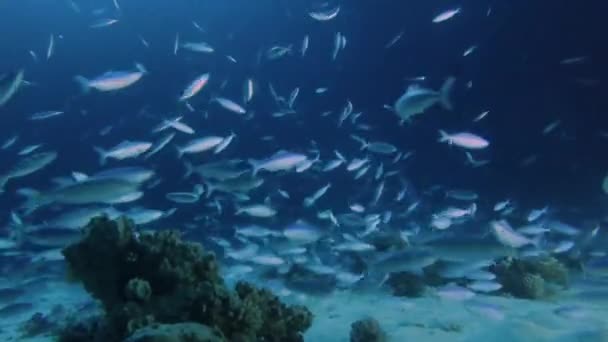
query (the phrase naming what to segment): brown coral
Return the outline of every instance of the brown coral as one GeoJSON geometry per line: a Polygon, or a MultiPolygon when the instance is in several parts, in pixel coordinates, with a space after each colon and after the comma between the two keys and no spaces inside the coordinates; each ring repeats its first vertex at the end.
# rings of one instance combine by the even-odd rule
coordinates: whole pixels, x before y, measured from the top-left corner
{"type": "Polygon", "coordinates": [[[382,329],[378,321],[372,318],[368,318],[354,322],[351,326],[350,339],[351,342],[383,342],[387,341],[387,335],[382,329]]]}
{"type": "Polygon", "coordinates": [[[259,290],[245,283],[238,284],[236,291],[229,291],[219,274],[214,254],[204,252],[201,245],[181,241],[178,233],[168,231],[138,234],[131,222],[123,218],[113,221],[103,218],[96,218],[87,226],[84,238],[79,242],[69,246],[63,251],[73,277],[82,281],[85,287],[93,296],[101,301],[105,309],[109,328],[113,331],[113,335],[124,337],[153,323],[165,323],[194,322],[217,328],[229,341],[301,341],[303,332],[311,326],[312,314],[304,307],[290,307],[281,303],[276,296],[265,290],[259,290]]]}
{"type": "Polygon", "coordinates": [[[497,275],[497,278],[503,287],[502,292],[507,293],[516,297],[532,299],[541,299],[549,297],[555,294],[558,290],[556,286],[564,287],[568,287],[568,271],[566,267],[556,259],[551,257],[541,257],[543,258],[521,259],[503,259],[490,269],[497,275]]]}

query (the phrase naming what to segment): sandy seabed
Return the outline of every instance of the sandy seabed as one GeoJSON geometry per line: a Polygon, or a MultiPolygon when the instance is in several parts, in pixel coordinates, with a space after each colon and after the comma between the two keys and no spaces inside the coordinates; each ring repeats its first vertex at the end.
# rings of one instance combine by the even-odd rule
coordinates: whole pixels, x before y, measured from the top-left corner
{"type": "MultiPolygon", "coordinates": [[[[559,342],[573,341],[590,342],[608,341],[608,282],[590,283],[580,281],[553,301],[532,301],[493,296],[478,296],[468,301],[451,301],[430,296],[416,299],[394,297],[382,292],[362,292],[338,291],[322,297],[300,296],[294,301],[308,306],[315,315],[315,322],[305,336],[305,341],[322,342],[336,342],[349,341],[350,325],[356,320],[371,317],[377,320],[388,335],[388,341],[406,341],[425,342],[430,341],[470,342],[479,341],[540,342],[544,341],[559,342]],[[501,307],[502,318],[472,309],[478,303],[490,304],[501,307]],[[554,311],[565,307],[577,307],[570,315],[559,315],[554,311]]],[[[24,298],[35,304],[30,312],[25,312],[3,319],[0,323],[0,341],[53,341],[53,337],[19,338],[18,327],[36,311],[47,315],[57,303],[69,308],[85,306],[91,300],[80,286],[59,281],[45,283],[44,288],[24,298]]]]}

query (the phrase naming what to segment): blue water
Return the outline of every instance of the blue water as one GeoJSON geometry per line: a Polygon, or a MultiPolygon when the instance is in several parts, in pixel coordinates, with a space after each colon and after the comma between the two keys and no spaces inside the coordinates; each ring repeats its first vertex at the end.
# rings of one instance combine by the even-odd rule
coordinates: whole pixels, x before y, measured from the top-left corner
{"type": "MultiPolygon", "coordinates": [[[[241,0],[225,1],[200,1],[122,0],[118,12],[110,1],[74,1],[77,11],[66,1],[25,0],[0,2],[0,74],[22,68],[31,86],[23,86],[9,103],[0,108],[0,142],[18,134],[16,146],[0,152],[0,169],[7,169],[17,161],[16,151],[29,144],[44,144],[42,150],[58,150],[59,160],[33,175],[11,181],[0,198],[0,222],[6,222],[1,235],[9,236],[10,211],[18,211],[23,199],[15,191],[20,188],[49,189],[51,178],[77,171],[89,174],[101,169],[93,146],[109,148],[124,140],[157,140],[150,132],[162,119],[179,116],[197,131],[195,136],[238,134],[232,145],[218,156],[195,156],[189,159],[197,164],[210,160],[263,158],[281,149],[309,153],[314,140],[324,162],[332,158],[335,149],[350,157],[365,155],[348,135],[357,134],[371,140],[390,142],[401,151],[415,153],[409,160],[385,168],[399,171],[399,176],[386,180],[386,194],[378,211],[404,211],[404,206],[391,201],[404,183],[408,185],[407,202],[421,201],[421,210],[403,225],[424,222],[444,204],[443,192],[428,189],[470,189],[479,194],[480,221],[489,221],[494,203],[509,198],[523,211],[549,206],[553,215],[588,230],[605,218],[607,200],[600,186],[608,168],[604,133],[608,132],[605,33],[603,1],[394,1],[331,1],[342,6],[338,17],[326,22],[313,21],[307,14],[318,1],[241,0]],[[437,90],[448,75],[458,78],[452,97],[456,109],[450,112],[436,106],[402,126],[397,116],[382,105],[392,105],[418,75],[427,77],[423,85],[437,90]],[[77,74],[92,78],[110,70],[131,70],[139,62],[150,72],[133,86],[115,92],[83,94],[73,79],[77,74]],[[474,153],[476,159],[491,160],[488,165],[474,169],[465,163],[464,150],[437,142],[439,128],[450,132],[471,131],[490,140],[490,148],[474,153]],[[242,102],[244,80],[255,80],[255,97],[246,107],[251,119],[227,111],[210,101],[216,95],[242,102]],[[268,88],[270,82],[282,97],[299,86],[294,114],[277,119],[269,115],[277,110],[268,88]],[[196,109],[192,112],[176,100],[189,81],[208,71],[212,78],[203,91],[188,102],[196,109]],[[350,99],[356,112],[363,111],[360,122],[372,126],[372,131],[359,131],[349,122],[337,128],[338,114],[350,99]],[[182,41],[204,41],[216,48],[213,54],[200,54],[181,50],[174,56],[172,47],[177,33],[182,41]],[[293,45],[294,53],[272,62],[258,56],[273,46],[293,45]],[[37,122],[26,119],[33,113],[48,110],[66,111],[62,116],[37,122]],[[444,10],[461,6],[462,12],[446,22],[435,24],[430,20],[444,10]],[[347,38],[346,48],[331,60],[335,32],[340,32],[347,38]],[[88,27],[100,18],[117,18],[117,24],[95,29],[88,27]],[[50,34],[55,35],[55,54],[47,61],[45,57],[50,34]],[[310,46],[305,57],[298,55],[303,36],[310,36],[310,46]],[[557,119],[562,123],[550,134],[542,135],[543,128],[557,119]],[[561,60],[585,55],[583,63],[562,65],[561,60]],[[403,37],[389,49],[384,46],[401,31],[403,37]],[[111,133],[101,137],[98,131],[112,125],[111,133]],[[486,110],[488,116],[477,123],[472,120],[486,110]],[[533,155],[537,161],[525,167],[522,162],[533,155]],[[472,45],[478,46],[470,56],[461,56],[472,45]],[[329,90],[320,96],[313,91],[324,86],[329,90]],[[268,134],[276,138],[270,142],[260,139],[268,134]],[[204,33],[193,27],[193,20],[202,26],[204,33]],[[319,115],[326,111],[334,112],[326,118],[319,115]],[[31,58],[29,51],[35,51],[38,61],[31,58]],[[140,37],[150,43],[144,47],[140,37]]],[[[191,191],[196,181],[181,179],[185,171],[173,148],[193,138],[179,133],[173,142],[149,161],[138,159],[109,162],[110,167],[143,165],[153,168],[164,181],[135,204],[156,209],[179,208],[169,220],[152,223],[151,228],[203,225],[192,218],[207,214],[217,236],[231,238],[233,224],[248,224],[252,219],[233,216],[233,203],[222,199],[226,211],[218,215],[208,199],[193,205],[177,205],[164,199],[168,191],[191,191]]],[[[280,188],[289,191],[291,199],[281,201],[279,215],[273,223],[277,227],[301,218],[313,220],[317,211],[301,207],[301,200],[330,181],[332,188],[322,200],[324,209],[347,213],[349,203],[369,201],[378,182],[371,179],[375,166],[363,180],[355,181],[344,172],[265,175],[265,185],[254,193],[257,203],[280,188]]],[[[26,220],[40,222],[69,208],[51,205],[26,220]]],[[[205,242],[206,230],[190,231],[191,237],[205,242]]],[[[485,222],[477,222],[474,228],[482,232],[485,222]]],[[[123,211],[134,204],[116,206],[123,211]]]]}

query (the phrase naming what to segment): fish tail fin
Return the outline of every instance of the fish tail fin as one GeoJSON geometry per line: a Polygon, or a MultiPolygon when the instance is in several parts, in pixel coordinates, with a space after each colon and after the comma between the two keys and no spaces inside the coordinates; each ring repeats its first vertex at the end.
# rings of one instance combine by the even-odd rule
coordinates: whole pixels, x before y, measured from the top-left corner
{"type": "Polygon", "coordinates": [[[9,239],[15,242],[17,246],[21,246],[25,243],[26,239],[25,225],[13,225],[8,237],[9,237],[9,239]]]}
{"type": "Polygon", "coordinates": [[[260,162],[257,160],[253,159],[249,159],[248,162],[252,167],[252,176],[256,176],[257,174],[260,169],[260,162]]]}
{"type": "Polygon", "coordinates": [[[184,154],[184,150],[181,147],[177,146],[176,147],[177,155],[178,159],[181,159],[182,158],[184,154]]]}
{"type": "Polygon", "coordinates": [[[39,191],[31,188],[22,188],[17,190],[18,194],[26,198],[26,202],[23,205],[24,211],[24,215],[27,216],[33,212],[39,207],[45,204],[43,201],[42,196],[39,191]]]}
{"type": "Polygon", "coordinates": [[[313,198],[307,197],[306,197],[303,202],[304,207],[312,207],[310,206],[314,205],[315,201],[313,198]]]}
{"type": "Polygon", "coordinates": [[[107,158],[107,152],[103,149],[99,147],[94,147],[94,149],[99,155],[99,161],[100,165],[105,165],[107,158]]]}
{"type": "Polygon", "coordinates": [[[216,189],[214,185],[210,183],[206,182],[204,182],[204,186],[205,186],[207,192],[206,193],[206,198],[209,198],[216,189]]]}
{"type": "Polygon", "coordinates": [[[442,130],[439,130],[440,137],[439,137],[438,141],[441,142],[450,142],[450,138],[448,133],[442,130]]]}
{"type": "Polygon", "coordinates": [[[469,215],[472,217],[474,217],[476,213],[477,209],[477,207],[476,203],[472,203],[468,209],[469,215]]]}
{"type": "Polygon", "coordinates": [[[451,100],[451,94],[456,78],[452,77],[448,77],[443,84],[440,89],[439,96],[439,100],[442,106],[447,110],[453,110],[453,106],[451,100]]]}
{"type": "Polygon", "coordinates": [[[190,161],[186,161],[184,162],[184,166],[186,170],[186,171],[183,176],[184,179],[188,178],[192,175],[194,171],[192,163],[188,162],[190,161]]]}
{"type": "Polygon", "coordinates": [[[83,94],[84,93],[85,94],[89,92],[90,91],[90,87],[89,80],[82,76],[78,75],[74,77],[74,81],[76,81],[80,87],[83,94]]]}
{"type": "Polygon", "coordinates": [[[0,177],[0,194],[4,192],[4,187],[10,178],[10,177],[4,175],[0,177]]]}
{"type": "Polygon", "coordinates": [[[205,190],[204,186],[201,184],[196,184],[194,187],[193,192],[199,196],[203,194],[205,190]]]}
{"type": "Polygon", "coordinates": [[[535,248],[540,249],[542,248],[544,239],[543,241],[544,234],[540,234],[538,235],[532,239],[531,238],[531,243],[535,248]]]}
{"type": "Polygon", "coordinates": [[[145,74],[146,73],[148,73],[148,71],[143,64],[139,63],[135,63],[135,66],[138,71],[145,74]]]}

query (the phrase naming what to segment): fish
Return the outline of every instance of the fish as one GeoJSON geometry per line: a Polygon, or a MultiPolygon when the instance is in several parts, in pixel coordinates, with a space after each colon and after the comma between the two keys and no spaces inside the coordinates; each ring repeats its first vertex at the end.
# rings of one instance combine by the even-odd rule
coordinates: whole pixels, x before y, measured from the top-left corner
{"type": "MultiPolygon", "coordinates": [[[[50,227],[39,227],[35,229],[30,229],[23,234],[22,240],[27,241],[27,243],[46,248],[62,248],[78,241],[81,237],[81,232],[75,229],[50,227]]],[[[86,221],[85,225],[89,223],[86,221]]],[[[78,228],[84,227],[82,226],[78,228]]]]}
{"type": "Polygon", "coordinates": [[[411,121],[413,117],[423,113],[435,104],[439,103],[447,110],[452,110],[453,106],[450,100],[451,92],[456,80],[455,78],[449,76],[445,81],[439,91],[431,90],[433,89],[424,88],[418,85],[413,85],[407,88],[406,92],[399,97],[394,103],[393,108],[395,112],[402,121],[411,121]]]}
{"type": "Polygon", "coordinates": [[[500,290],[503,286],[499,283],[494,281],[488,280],[478,280],[470,283],[466,285],[466,287],[476,292],[486,293],[493,292],[500,290]]]}
{"type": "Polygon", "coordinates": [[[64,112],[62,111],[44,111],[40,112],[37,112],[33,114],[29,117],[30,120],[35,121],[39,120],[43,120],[54,117],[64,114],[64,112]]]}
{"type": "Polygon", "coordinates": [[[454,190],[449,190],[445,192],[445,197],[463,201],[474,201],[478,199],[479,195],[475,192],[471,190],[459,189],[452,189],[454,190]]]}
{"type": "Polygon", "coordinates": [[[341,252],[371,252],[376,250],[375,246],[365,242],[361,241],[345,241],[332,246],[332,249],[341,252]]]}
{"type": "Polygon", "coordinates": [[[448,284],[437,289],[435,293],[439,298],[447,300],[460,301],[464,301],[469,300],[476,296],[474,292],[464,287],[454,284],[448,284]]]}
{"type": "Polygon", "coordinates": [[[564,240],[566,241],[560,241],[552,250],[551,248],[551,252],[555,254],[559,254],[567,252],[571,250],[575,245],[574,241],[568,240],[564,240]]]}
{"type": "Polygon", "coordinates": [[[560,126],[562,122],[560,119],[557,119],[549,123],[543,128],[542,133],[543,135],[547,135],[552,132],[559,126],[560,126]]]}
{"type": "Polygon", "coordinates": [[[144,154],[144,159],[147,159],[161,151],[164,147],[170,143],[175,136],[177,134],[173,132],[167,134],[162,137],[152,145],[148,151],[144,154]]]}
{"type": "Polygon", "coordinates": [[[5,140],[1,147],[1,149],[5,150],[8,149],[15,144],[19,137],[18,135],[14,135],[9,138],[5,140]]]}
{"type": "Polygon", "coordinates": [[[478,46],[475,45],[471,46],[466,50],[463,53],[463,57],[465,57],[473,53],[477,48],[477,47],[478,46]]]}
{"type": "Polygon", "coordinates": [[[24,157],[17,161],[10,169],[0,176],[0,194],[8,182],[8,181],[12,179],[24,177],[43,169],[55,161],[58,157],[58,153],[54,151],[47,152],[41,152],[24,157]]]}
{"type": "Polygon", "coordinates": [[[0,75],[0,106],[4,105],[16,94],[20,87],[23,83],[24,73],[23,69],[16,70],[18,71],[0,75]]]}
{"type": "Polygon", "coordinates": [[[178,203],[194,203],[198,201],[204,192],[204,188],[197,184],[192,192],[172,192],[165,194],[165,198],[173,202],[178,203]]]}
{"type": "Polygon", "coordinates": [[[206,137],[195,139],[190,141],[183,146],[177,146],[177,151],[179,159],[185,154],[191,154],[204,152],[215,148],[223,142],[224,138],[219,136],[206,136],[206,137]]]}
{"type": "Polygon", "coordinates": [[[314,205],[318,200],[320,198],[325,195],[331,186],[331,183],[328,183],[328,184],[322,187],[309,196],[304,199],[303,204],[306,207],[310,207],[314,205]]]}
{"type": "Polygon", "coordinates": [[[182,121],[182,116],[170,119],[166,119],[153,130],[154,133],[163,131],[169,128],[172,128],[183,133],[188,134],[194,134],[195,130],[182,121]]]}
{"type": "Polygon", "coordinates": [[[140,184],[145,182],[149,180],[155,176],[155,171],[149,168],[143,167],[133,166],[128,167],[120,167],[102,170],[92,174],[91,176],[87,177],[87,179],[116,179],[123,180],[128,182],[140,184]]]}
{"type": "Polygon", "coordinates": [[[309,46],[309,36],[307,35],[305,35],[302,41],[300,51],[302,57],[304,57],[305,56],[309,46]]]}
{"type": "Polygon", "coordinates": [[[534,224],[521,227],[516,230],[519,233],[526,235],[537,235],[546,233],[551,231],[551,230],[541,225],[534,224]]]}
{"type": "Polygon", "coordinates": [[[310,224],[302,220],[299,220],[285,227],[282,232],[282,236],[284,237],[292,243],[300,245],[304,245],[313,243],[321,239],[324,234],[319,227],[310,224]]]}
{"type": "Polygon", "coordinates": [[[241,207],[237,207],[235,215],[240,215],[245,214],[252,217],[265,218],[273,217],[277,214],[277,210],[267,205],[261,204],[254,204],[241,207]]]}
{"type": "Polygon", "coordinates": [[[113,25],[119,21],[118,19],[112,18],[101,18],[92,23],[89,27],[92,28],[100,28],[107,27],[113,25]]]}
{"type": "Polygon", "coordinates": [[[449,134],[441,130],[439,131],[440,135],[439,142],[444,142],[450,145],[455,145],[467,149],[471,149],[475,150],[479,149],[483,149],[489,146],[490,143],[485,139],[477,135],[467,132],[461,132],[457,133],[449,134]]]}
{"type": "Polygon", "coordinates": [[[251,191],[260,187],[264,183],[264,179],[258,178],[254,176],[247,174],[243,174],[232,178],[219,181],[206,180],[205,184],[207,188],[207,195],[210,196],[213,192],[217,191],[221,192],[228,193],[234,196],[241,196],[246,194],[251,191]]]}
{"type": "Polygon", "coordinates": [[[206,73],[199,76],[189,83],[186,87],[182,92],[179,98],[179,101],[182,102],[187,100],[191,98],[197,94],[208,84],[210,77],[210,73],[206,73]]]}
{"type": "Polygon", "coordinates": [[[101,203],[102,204],[112,204],[130,202],[139,199],[142,194],[139,189],[139,184],[112,178],[103,178],[99,179],[90,179],[82,182],[78,182],[46,191],[41,193],[32,189],[22,189],[18,192],[27,198],[24,207],[29,211],[54,203],[73,205],[80,205],[101,203]]]}
{"type": "Polygon", "coordinates": [[[497,240],[504,245],[510,247],[517,249],[521,248],[528,245],[532,245],[538,247],[540,241],[541,235],[533,239],[531,239],[513,230],[510,225],[506,220],[501,220],[499,221],[492,221],[490,224],[491,231],[497,240]]]}
{"type": "Polygon", "coordinates": [[[227,148],[229,146],[236,136],[237,135],[233,132],[231,132],[231,134],[224,138],[223,139],[221,143],[216,146],[213,152],[215,153],[213,154],[217,154],[221,152],[227,148]]]}
{"type": "Polygon", "coordinates": [[[336,18],[340,11],[341,7],[340,6],[336,6],[334,7],[328,8],[317,11],[312,11],[308,13],[311,18],[318,21],[328,21],[333,19],[336,18]]]}
{"type": "Polygon", "coordinates": [[[486,117],[490,112],[491,111],[485,111],[483,112],[473,119],[473,122],[476,122],[480,121],[486,117]]]}
{"type": "Polygon", "coordinates": [[[298,165],[308,159],[306,155],[298,153],[291,152],[284,150],[280,150],[275,153],[271,156],[265,159],[260,160],[250,159],[248,161],[252,168],[252,172],[254,176],[261,170],[270,171],[268,172],[285,171],[295,169],[298,165]]]}
{"type": "Polygon", "coordinates": [[[284,264],[285,260],[273,254],[264,254],[260,255],[256,255],[250,258],[249,260],[253,263],[264,266],[279,266],[284,264]]]}
{"type": "Polygon", "coordinates": [[[181,48],[194,52],[205,53],[213,53],[215,50],[211,45],[205,42],[186,42],[180,45],[181,48]]]}
{"type": "Polygon", "coordinates": [[[267,50],[266,53],[266,58],[270,60],[275,60],[285,56],[292,53],[292,46],[290,45],[288,46],[274,46],[267,50]]]}
{"type": "Polygon", "coordinates": [[[246,104],[250,102],[253,98],[254,94],[254,81],[250,78],[245,81],[243,88],[244,92],[243,97],[243,102],[246,104]]]}
{"type": "Polygon", "coordinates": [[[532,209],[526,218],[528,222],[533,222],[537,220],[548,212],[548,206],[546,206],[540,209],[532,209]]]}
{"type": "Polygon", "coordinates": [[[371,261],[368,261],[368,276],[372,279],[380,275],[384,276],[384,280],[389,279],[385,276],[391,273],[404,272],[419,275],[423,275],[423,269],[433,264],[437,261],[436,257],[424,250],[418,249],[408,249],[403,251],[379,253],[371,258],[371,261]]]}
{"type": "Polygon", "coordinates": [[[174,38],[173,53],[174,55],[178,55],[177,54],[179,47],[179,41],[180,41],[179,37],[179,33],[176,33],[175,40],[174,38]]]}
{"type": "Polygon", "coordinates": [[[563,235],[571,237],[575,236],[580,235],[581,231],[580,229],[566,223],[554,220],[551,220],[543,222],[543,226],[549,228],[552,233],[563,235]]]}
{"type": "Polygon", "coordinates": [[[24,147],[17,153],[19,156],[23,156],[28,155],[39,149],[41,146],[42,148],[42,144],[31,144],[33,145],[28,145],[24,147]]]}
{"type": "Polygon", "coordinates": [[[99,163],[104,166],[108,158],[110,158],[118,160],[122,160],[131,158],[135,158],[148,151],[152,147],[152,143],[144,141],[127,141],[122,142],[108,150],[106,150],[100,147],[94,147],[94,150],[98,153],[99,157],[99,163]]]}
{"type": "Polygon", "coordinates": [[[402,37],[404,33],[404,31],[401,31],[393,37],[389,42],[384,45],[385,49],[388,49],[394,46],[402,37]]]}
{"type": "Polygon", "coordinates": [[[505,210],[511,203],[509,199],[502,201],[496,203],[493,208],[494,211],[499,212],[505,210]]]}
{"type": "Polygon", "coordinates": [[[575,57],[565,58],[560,61],[561,66],[562,65],[581,64],[588,61],[590,57],[586,56],[577,56],[575,57]]]}
{"type": "Polygon", "coordinates": [[[365,158],[367,159],[354,158],[348,165],[347,163],[347,171],[354,171],[358,170],[362,167],[369,162],[369,159],[365,158]]]}
{"type": "Polygon", "coordinates": [[[88,79],[79,75],[74,77],[74,79],[80,86],[83,93],[88,93],[91,88],[101,92],[106,92],[119,90],[131,86],[140,80],[148,71],[140,64],[136,64],[136,71],[108,71],[101,75],[91,79],[88,79]]]}
{"type": "Polygon", "coordinates": [[[134,207],[122,213],[125,216],[132,220],[135,224],[140,225],[144,225],[158,220],[164,218],[171,216],[176,210],[176,208],[172,208],[167,210],[163,210],[153,209],[138,207],[134,207]]]}
{"type": "Polygon", "coordinates": [[[262,226],[256,225],[249,225],[242,227],[236,227],[235,232],[236,235],[240,235],[246,237],[262,238],[267,237],[276,237],[281,236],[280,232],[262,226]]]}
{"type": "Polygon", "coordinates": [[[453,18],[455,16],[461,12],[461,8],[453,8],[442,12],[433,18],[432,22],[435,23],[440,23],[448,20],[453,18]]]}
{"type": "Polygon", "coordinates": [[[53,56],[54,52],[55,41],[54,36],[52,33],[49,38],[49,42],[46,53],[46,59],[48,60],[53,56]]]}
{"type": "Polygon", "coordinates": [[[214,180],[225,181],[231,179],[238,178],[249,171],[245,168],[239,166],[243,164],[241,160],[221,160],[223,161],[211,162],[195,166],[187,162],[185,163],[186,173],[183,178],[189,177],[193,174],[198,174],[201,178],[214,180]]]}
{"type": "Polygon", "coordinates": [[[246,114],[247,112],[245,108],[233,101],[229,99],[221,97],[217,97],[213,99],[216,102],[223,108],[234,113],[241,114],[246,114]]]}
{"type": "Polygon", "coordinates": [[[87,207],[69,210],[61,213],[46,220],[41,224],[30,225],[24,232],[26,236],[29,230],[36,230],[40,228],[56,228],[69,229],[77,231],[88,224],[92,218],[104,215],[111,219],[118,218],[121,213],[110,207],[98,206],[90,206],[92,207],[87,207]]]}

